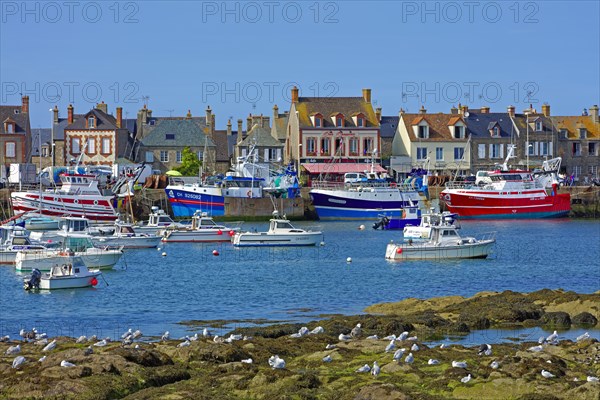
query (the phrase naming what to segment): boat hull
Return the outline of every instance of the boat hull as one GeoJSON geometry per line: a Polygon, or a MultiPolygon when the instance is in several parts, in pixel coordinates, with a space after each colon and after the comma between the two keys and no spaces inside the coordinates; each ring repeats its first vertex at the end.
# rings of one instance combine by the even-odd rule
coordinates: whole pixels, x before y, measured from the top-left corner
{"type": "Polygon", "coordinates": [[[474,243],[466,243],[459,245],[448,245],[438,246],[426,244],[419,244],[415,245],[407,244],[388,244],[386,251],[386,259],[391,260],[442,260],[459,259],[486,258],[492,251],[495,240],[484,240],[474,243]]]}
{"type": "Polygon", "coordinates": [[[122,251],[118,250],[89,249],[85,252],[79,252],[74,256],[64,255],[57,251],[31,251],[18,253],[15,259],[15,267],[17,271],[31,271],[38,268],[41,271],[50,271],[54,265],[73,264],[79,256],[88,269],[112,269],[122,256],[122,251]]]}
{"type": "Polygon", "coordinates": [[[174,215],[176,217],[191,217],[198,212],[202,213],[204,212],[214,216],[221,216],[225,214],[224,198],[222,195],[221,188],[213,187],[191,186],[168,186],[165,190],[174,215]]]}
{"type": "Polygon", "coordinates": [[[239,228],[226,230],[220,229],[182,230],[167,230],[163,232],[162,242],[174,243],[181,242],[229,242],[234,234],[239,231],[239,228]]]}
{"type": "Polygon", "coordinates": [[[137,249],[146,248],[156,248],[160,243],[162,237],[154,235],[152,236],[144,236],[122,237],[109,236],[99,237],[91,237],[94,244],[98,246],[108,246],[112,248],[137,249]]]}
{"type": "Polygon", "coordinates": [[[118,218],[111,204],[112,197],[97,195],[92,196],[80,195],[68,195],[60,193],[42,193],[42,199],[41,203],[39,193],[33,192],[12,192],[11,199],[15,214],[27,212],[34,212],[45,215],[52,216],[60,216],[69,215],[75,217],[84,217],[94,221],[113,221],[118,218]]]}
{"type": "Polygon", "coordinates": [[[232,244],[237,247],[253,247],[262,246],[269,247],[278,246],[282,247],[301,246],[315,246],[323,241],[323,234],[320,232],[307,232],[295,234],[270,234],[266,232],[261,232],[257,233],[251,232],[237,233],[232,240],[232,244]]]}
{"type": "Polygon", "coordinates": [[[90,287],[95,285],[94,280],[97,285],[97,278],[101,275],[101,271],[89,271],[87,274],[83,275],[74,274],[69,276],[52,277],[44,276],[40,279],[40,289],[45,290],[70,289],[90,287]]]}
{"type": "Polygon", "coordinates": [[[567,216],[570,211],[570,194],[547,195],[544,190],[533,191],[529,192],[525,191],[516,193],[504,192],[491,192],[463,189],[446,189],[440,193],[440,199],[446,203],[447,207],[451,212],[456,213],[462,218],[487,218],[494,219],[537,218],[554,218],[567,216]]]}

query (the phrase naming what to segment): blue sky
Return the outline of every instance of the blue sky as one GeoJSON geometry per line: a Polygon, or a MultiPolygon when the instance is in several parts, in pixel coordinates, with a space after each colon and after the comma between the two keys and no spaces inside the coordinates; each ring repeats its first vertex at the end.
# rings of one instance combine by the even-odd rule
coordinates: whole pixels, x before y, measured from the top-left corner
{"type": "Polygon", "coordinates": [[[50,126],[50,108],[57,104],[63,116],[70,101],[78,112],[84,112],[102,99],[113,113],[117,105],[123,106],[127,115],[132,118],[145,100],[156,116],[183,115],[190,109],[194,115],[203,115],[208,104],[217,115],[217,127],[223,129],[229,117],[244,119],[249,113],[270,115],[275,102],[282,112],[289,109],[289,88],[296,83],[304,96],[360,96],[362,87],[372,88],[373,99],[386,115],[396,115],[401,108],[414,113],[423,103],[429,112],[445,111],[458,102],[474,107],[489,105],[494,112],[513,104],[521,111],[531,102],[539,110],[544,102],[550,103],[553,115],[572,115],[600,102],[600,1],[445,1],[447,2],[397,1],[226,1],[109,1],[39,2],[1,1],[0,60],[1,104],[20,104],[20,93],[30,94],[33,128],[50,126]]]}

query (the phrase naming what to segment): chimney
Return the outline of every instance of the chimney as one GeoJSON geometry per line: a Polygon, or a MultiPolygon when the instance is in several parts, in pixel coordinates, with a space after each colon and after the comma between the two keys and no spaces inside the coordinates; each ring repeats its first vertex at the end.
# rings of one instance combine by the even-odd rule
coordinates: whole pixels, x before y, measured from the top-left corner
{"type": "Polygon", "coordinates": [[[247,126],[246,130],[248,134],[252,128],[252,115],[251,112],[247,118],[247,126]]]}
{"type": "Polygon", "coordinates": [[[208,105],[205,111],[206,115],[206,124],[209,129],[207,130],[210,132],[212,132],[214,128],[213,129],[212,122],[212,111],[209,105],[208,105]]]}
{"type": "Polygon", "coordinates": [[[116,124],[117,128],[122,128],[122,111],[123,111],[122,107],[117,107],[116,110],[116,124]]]}
{"type": "Polygon", "coordinates": [[[275,122],[275,120],[279,118],[278,106],[275,104],[273,107],[273,122],[275,122]]]}
{"type": "Polygon", "coordinates": [[[21,113],[29,113],[29,97],[30,96],[26,95],[22,97],[22,104],[21,113]]]}
{"type": "Polygon", "coordinates": [[[461,106],[461,115],[463,115],[463,116],[467,113],[469,109],[468,106],[464,105],[465,106],[461,106]]]}
{"type": "Polygon", "coordinates": [[[427,110],[424,107],[424,105],[422,105],[419,111],[419,114],[426,114],[427,110]]]}
{"type": "Polygon", "coordinates": [[[68,110],[68,124],[72,124],[74,121],[74,107],[70,104],[69,103],[68,110]]]}
{"type": "Polygon", "coordinates": [[[295,85],[291,90],[291,102],[293,103],[297,103],[298,101],[299,95],[298,97],[299,91],[298,89],[295,85]]]}
{"type": "Polygon", "coordinates": [[[216,122],[216,115],[214,114],[212,114],[211,121],[211,129],[210,133],[211,135],[214,134],[216,122]]]}
{"type": "Polygon", "coordinates": [[[450,108],[450,113],[453,114],[458,114],[458,108],[457,108],[453,105],[451,109],[450,108]]]}
{"type": "Polygon", "coordinates": [[[232,126],[231,119],[229,119],[227,123],[227,136],[232,136],[232,126]]]}
{"type": "Polygon", "coordinates": [[[600,123],[599,109],[598,105],[593,105],[593,106],[589,108],[589,112],[592,118],[592,120],[596,123],[600,123]]]}
{"type": "Polygon", "coordinates": [[[380,107],[376,108],[376,116],[377,122],[380,122],[381,120],[382,109],[383,108],[380,107]]]}
{"type": "Polygon", "coordinates": [[[510,117],[515,117],[515,106],[511,105],[509,107],[508,105],[507,111],[510,117]]]}
{"type": "Polygon", "coordinates": [[[186,115],[186,118],[184,119],[191,119],[192,117],[191,111],[189,108],[188,111],[186,115]]]}
{"type": "Polygon", "coordinates": [[[105,102],[103,100],[102,102],[97,104],[96,107],[96,109],[103,111],[106,114],[108,114],[108,109],[107,104],[103,103],[105,102]]]}
{"type": "Polygon", "coordinates": [[[549,117],[550,115],[550,105],[548,104],[543,104],[542,107],[542,112],[544,116],[549,117]]]}
{"type": "Polygon", "coordinates": [[[56,104],[53,110],[53,122],[54,124],[58,124],[59,120],[59,110],[56,104]]]}
{"type": "Polygon", "coordinates": [[[237,130],[237,141],[240,142],[243,138],[243,121],[242,119],[238,119],[237,122],[238,127],[237,130]]]}
{"type": "Polygon", "coordinates": [[[483,114],[489,114],[490,112],[490,107],[486,106],[482,106],[480,109],[480,113],[483,114]]]}
{"type": "Polygon", "coordinates": [[[362,88],[362,93],[364,101],[368,103],[371,103],[371,89],[365,88],[363,90],[362,88]]]}

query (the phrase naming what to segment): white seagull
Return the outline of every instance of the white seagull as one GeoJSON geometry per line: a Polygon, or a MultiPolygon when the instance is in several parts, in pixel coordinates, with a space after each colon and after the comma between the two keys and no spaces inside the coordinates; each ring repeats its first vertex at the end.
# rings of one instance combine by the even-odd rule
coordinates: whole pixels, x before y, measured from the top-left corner
{"type": "Polygon", "coordinates": [[[33,343],[36,345],[44,345],[48,344],[48,340],[47,338],[43,338],[43,339],[38,340],[33,343]]]}
{"type": "Polygon", "coordinates": [[[379,340],[379,339],[378,335],[369,335],[371,336],[367,336],[366,339],[369,340],[379,340]]]}
{"type": "Polygon", "coordinates": [[[448,347],[445,343],[442,343],[439,347],[440,349],[444,349],[448,347]]]}
{"type": "Polygon", "coordinates": [[[351,331],[350,335],[355,338],[357,338],[361,336],[362,334],[362,330],[361,325],[359,322],[351,331]]]}
{"type": "Polygon", "coordinates": [[[310,331],[309,333],[314,335],[315,334],[321,334],[325,332],[324,328],[321,326],[317,326],[317,327],[310,331]]]}
{"type": "Polygon", "coordinates": [[[47,356],[44,355],[44,356],[39,359],[38,362],[44,362],[47,357],[47,356]]]}
{"type": "Polygon", "coordinates": [[[552,333],[554,334],[549,335],[546,339],[547,342],[553,344],[558,343],[558,334],[556,330],[552,333]]]}
{"type": "Polygon", "coordinates": [[[379,375],[380,371],[380,367],[377,362],[378,361],[374,361],[373,366],[371,370],[371,374],[375,377],[377,377],[379,375]]]}
{"type": "Polygon", "coordinates": [[[0,338],[0,342],[8,342],[10,340],[10,336],[8,335],[6,335],[0,338]]]}
{"type": "Polygon", "coordinates": [[[290,335],[290,337],[294,338],[298,338],[302,337],[306,335],[310,332],[308,328],[306,327],[301,327],[299,331],[296,333],[290,335]]]}
{"type": "Polygon", "coordinates": [[[428,365],[438,365],[439,363],[440,362],[436,359],[429,359],[428,361],[428,365]]]}
{"type": "Polygon", "coordinates": [[[133,332],[131,328],[129,328],[126,332],[122,334],[121,339],[124,339],[128,337],[129,336],[133,335],[133,332]]]}
{"type": "Polygon", "coordinates": [[[56,340],[53,340],[53,341],[47,344],[42,350],[44,352],[51,351],[55,349],[56,347],[56,340]]]}
{"type": "Polygon", "coordinates": [[[285,361],[277,355],[274,355],[269,358],[268,362],[270,366],[274,369],[284,369],[286,365],[285,361]]]}
{"type": "Polygon", "coordinates": [[[594,376],[587,376],[587,379],[586,377],[587,382],[599,382],[599,378],[594,376]]]}
{"type": "Polygon", "coordinates": [[[61,367],[75,367],[75,364],[69,362],[65,360],[62,360],[60,364],[61,367]]]}
{"type": "Polygon", "coordinates": [[[20,345],[15,345],[17,346],[11,346],[7,349],[5,353],[6,355],[10,355],[17,354],[21,352],[21,348],[20,345]]]}
{"type": "Polygon", "coordinates": [[[407,339],[409,334],[409,332],[405,331],[403,332],[398,336],[397,340],[402,341],[407,339]]]}
{"type": "Polygon", "coordinates": [[[133,339],[136,339],[142,336],[143,335],[141,331],[142,330],[135,330],[137,331],[133,332],[133,336],[132,334],[133,339]]]}
{"type": "Polygon", "coordinates": [[[396,346],[395,345],[395,340],[390,340],[390,343],[386,346],[385,351],[385,353],[388,353],[394,350],[396,346]]]}
{"type": "Polygon", "coordinates": [[[198,332],[197,334],[196,332],[193,336],[188,338],[188,340],[193,341],[197,341],[199,338],[198,332]]]}
{"type": "Polygon", "coordinates": [[[393,359],[398,361],[399,360],[402,358],[406,349],[404,348],[403,348],[396,350],[396,351],[393,356],[393,359]]]}
{"type": "Polygon", "coordinates": [[[416,343],[412,345],[411,350],[412,351],[419,351],[419,347],[416,343]]]}
{"type": "Polygon", "coordinates": [[[253,363],[253,359],[251,358],[247,358],[249,359],[243,359],[242,358],[241,363],[249,364],[252,364],[253,363]]]}
{"type": "Polygon", "coordinates": [[[334,344],[327,344],[326,346],[326,350],[336,349],[334,348],[338,347],[334,344]]]}
{"type": "Polygon", "coordinates": [[[466,375],[468,376],[462,378],[461,381],[463,383],[468,383],[471,379],[471,374],[466,375]]]}
{"type": "Polygon", "coordinates": [[[490,365],[491,368],[493,369],[497,369],[499,368],[499,364],[497,360],[493,361],[490,365]]]}
{"type": "Polygon", "coordinates": [[[535,346],[528,348],[529,351],[536,352],[541,352],[543,350],[543,346],[541,345],[537,345],[539,346],[535,346]]]}
{"type": "Polygon", "coordinates": [[[410,354],[405,358],[405,363],[412,364],[414,361],[414,357],[412,353],[408,353],[410,354]]]}
{"type": "Polygon", "coordinates": [[[87,341],[87,337],[84,335],[82,335],[74,342],[78,344],[83,343],[86,341],[87,341]]]}
{"type": "Polygon", "coordinates": [[[332,361],[332,357],[330,355],[326,355],[328,356],[323,357],[322,361],[327,363],[332,361]]]}
{"type": "Polygon", "coordinates": [[[12,366],[13,369],[15,369],[22,365],[26,360],[25,357],[21,356],[17,356],[13,361],[12,366]]]}
{"type": "Polygon", "coordinates": [[[577,337],[576,340],[578,342],[589,339],[590,337],[589,333],[587,332],[585,332],[585,333],[577,337]]]}
{"type": "Polygon", "coordinates": [[[385,340],[396,340],[397,338],[398,337],[394,334],[390,335],[389,335],[383,338],[385,340]]]}
{"type": "Polygon", "coordinates": [[[452,367],[459,368],[467,368],[467,363],[464,361],[452,361],[452,367]]]}
{"type": "Polygon", "coordinates": [[[365,373],[370,372],[371,369],[369,365],[367,364],[365,364],[365,365],[357,369],[355,372],[360,373],[365,373]]]}
{"type": "Polygon", "coordinates": [[[94,346],[99,347],[103,347],[107,345],[108,343],[106,339],[104,339],[102,340],[97,342],[93,344],[94,346]]]}
{"type": "Polygon", "coordinates": [[[352,339],[352,336],[341,333],[338,337],[339,340],[342,341],[348,341],[348,340],[352,339]]]}
{"type": "Polygon", "coordinates": [[[88,346],[84,351],[84,355],[88,356],[89,355],[93,354],[93,350],[92,346],[88,346]]]}
{"type": "Polygon", "coordinates": [[[203,337],[210,337],[211,335],[208,329],[206,328],[204,328],[202,334],[203,337]]]}
{"type": "Polygon", "coordinates": [[[478,355],[483,355],[490,356],[492,353],[492,349],[491,345],[487,344],[482,344],[479,348],[478,355]]]}
{"type": "Polygon", "coordinates": [[[541,374],[544,378],[553,378],[556,376],[548,371],[544,370],[543,370],[542,369],[541,374]]]}
{"type": "Polygon", "coordinates": [[[177,347],[179,348],[183,347],[187,347],[191,345],[191,342],[189,340],[185,340],[185,341],[178,344],[177,347]]]}
{"type": "Polygon", "coordinates": [[[170,333],[171,332],[167,331],[161,336],[161,341],[166,341],[170,339],[170,333]]]}

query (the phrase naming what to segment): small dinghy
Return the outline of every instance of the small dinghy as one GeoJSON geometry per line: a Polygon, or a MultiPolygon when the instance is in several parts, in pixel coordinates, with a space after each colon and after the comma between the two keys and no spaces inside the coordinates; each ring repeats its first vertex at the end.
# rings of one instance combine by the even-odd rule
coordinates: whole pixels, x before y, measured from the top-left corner
{"type": "Polygon", "coordinates": [[[33,290],[37,289],[48,290],[61,289],[82,288],[94,286],[98,284],[98,278],[102,273],[98,270],[90,270],[80,261],[72,264],[54,265],[49,273],[43,273],[37,269],[33,270],[31,276],[24,278],[24,290],[33,290]]]}

